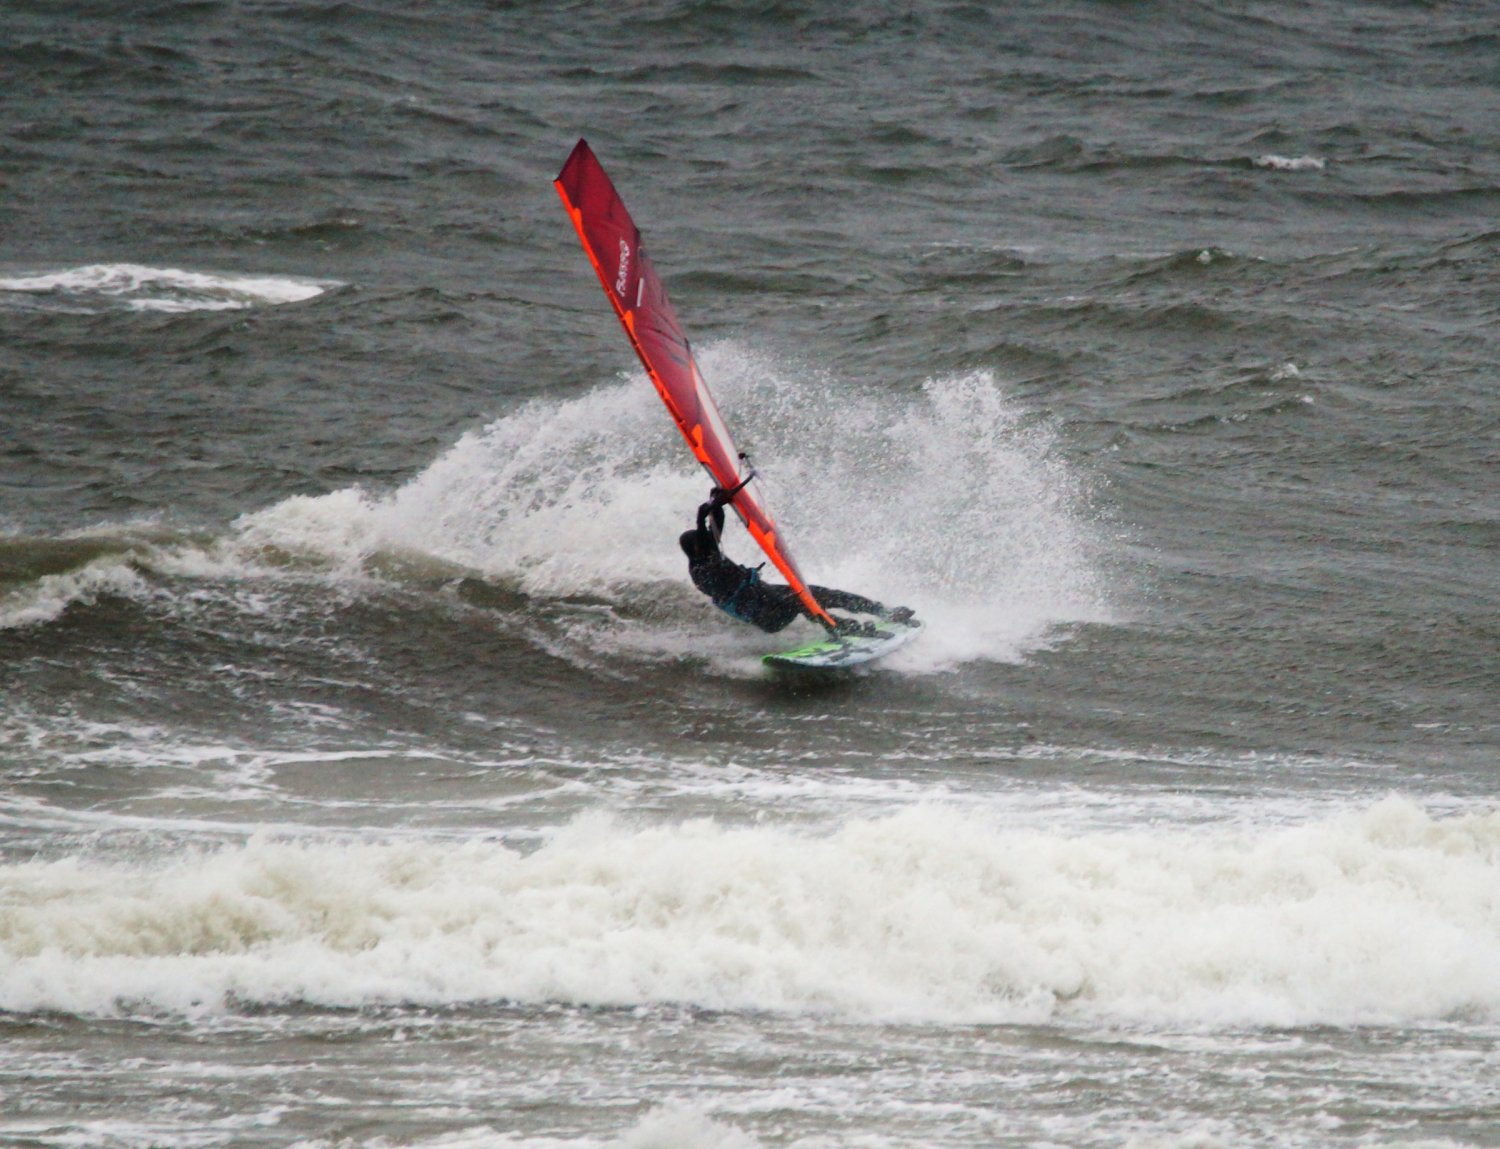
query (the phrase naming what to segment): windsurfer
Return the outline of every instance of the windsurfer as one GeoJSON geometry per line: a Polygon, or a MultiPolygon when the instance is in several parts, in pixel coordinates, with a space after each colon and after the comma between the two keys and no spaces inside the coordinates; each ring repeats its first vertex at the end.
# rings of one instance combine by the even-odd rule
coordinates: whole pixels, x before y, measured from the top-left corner
{"type": "MultiPolygon", "coordinates": [[[[779,632],[799,616],[814,617],[790,586],[763,583],[759,568],[744,567],[725,556],[719,546],[725,518],[723,508],[729,497],[722,488],[715,488],[710,500],[698,507],[696,528],[683,533],[678,540],[689,561],[689,572],[694,585],[726,613],[768,632],[779,632]]],[[[891,609],[876,601],[857,594],[818,586],[809,586],[810,593],[823,608],[842,610],[907,623],[914,613],[906,607],[891,609]]],[[[873,634],[873,624],[838,616],[835,634],[873,634]]]]}

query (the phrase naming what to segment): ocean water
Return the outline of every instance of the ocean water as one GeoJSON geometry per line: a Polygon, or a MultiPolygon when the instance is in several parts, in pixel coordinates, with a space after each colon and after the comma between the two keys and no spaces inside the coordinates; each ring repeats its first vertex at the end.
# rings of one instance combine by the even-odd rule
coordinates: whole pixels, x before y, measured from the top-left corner
{"type": "Polygon", "coordinates": [[[0,1144],[35,1148],[868,1149],[1500,1146],[1500,36],[1487,3],[734,3],[51,3],[0,8],[0,1144]],[[579,136],[589,138],[640,224],[721,406],[809,578],[916,608],[923,638],[867,671],[833,680],[772,677],[759,658],[812,631],[765,636],[727,620],[691,589],[674,541],[708,491],[620,332],[550,183],[579,136]]]}

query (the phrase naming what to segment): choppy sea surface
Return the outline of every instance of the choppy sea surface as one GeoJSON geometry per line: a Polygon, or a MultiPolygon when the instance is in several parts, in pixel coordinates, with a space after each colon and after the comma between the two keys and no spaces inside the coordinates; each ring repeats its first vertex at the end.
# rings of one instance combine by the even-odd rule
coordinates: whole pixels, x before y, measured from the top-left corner
{"type": "Polygon", "coordinates": [[[0,1144],[41,1148],[869,1149],[1500,1146],[1500,35],[1489,3],[457,3],[13,2],[0,15],[0,1144]],[[759,656],[788,644],[728,621],[690,588],[674,541],[707,491],[611,314],[550,183],[578,137],[588,137],[639,221],[721,406],[809,578],[916,608],[924,637],[868,671],[834,680],[770,677],[759,656]]]}

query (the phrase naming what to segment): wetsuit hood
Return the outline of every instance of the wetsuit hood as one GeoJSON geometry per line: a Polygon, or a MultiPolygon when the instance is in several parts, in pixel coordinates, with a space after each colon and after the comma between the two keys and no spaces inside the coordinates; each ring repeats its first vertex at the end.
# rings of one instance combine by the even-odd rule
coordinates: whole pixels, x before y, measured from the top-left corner
{"type": "Polygon", "coordinates": [[[683,551],[690,561],[698,561],[709,556],[709,547],[701,532],[693,529],[682,533],[679,538],[679,543],[683,551]]]}

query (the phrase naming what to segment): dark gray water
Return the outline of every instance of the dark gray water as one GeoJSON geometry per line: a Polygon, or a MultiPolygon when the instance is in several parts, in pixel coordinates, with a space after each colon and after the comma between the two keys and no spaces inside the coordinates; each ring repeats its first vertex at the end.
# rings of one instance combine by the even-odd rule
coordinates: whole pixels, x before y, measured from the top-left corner
{"type": "Polygon", "coordinates": [[[521,1149],[862,1149],[873,1146],[1500,1146],[1500,624],[1500,40],[1490,5],[231,4],[165,4],[7,4],[0,27],[0,1143],[30,1146],[503,1146],[521,1149]],[[768,678],[758,658],[810,633],[763,637],[720,616],[688,586],[674,539],[707,491],[601,296],[550,180],[584,134],[640,222],[724,412],[810,578],[915,606],[927,632],[869,673],[834,682],[768,678]]]}

